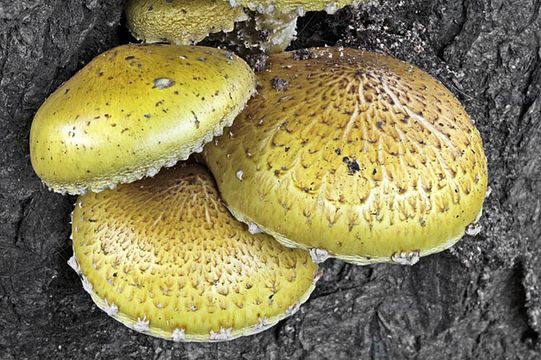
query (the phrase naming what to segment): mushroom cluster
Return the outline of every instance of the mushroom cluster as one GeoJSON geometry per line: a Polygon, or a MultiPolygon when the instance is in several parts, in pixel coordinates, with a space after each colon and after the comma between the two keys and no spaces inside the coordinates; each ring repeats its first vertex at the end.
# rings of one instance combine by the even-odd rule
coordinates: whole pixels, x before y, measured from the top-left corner
{"type": "Polygon", "coordinates": [[[164,41],[180,44],[187,44],[196,43],[213,33],[234,31],[236,22],[237,29],[233,41],[242,45],[247,48],[258,48],[266,52],[280,52],[286,49],[290,42],[295,38],[297,18],[305,15],[307,11],[325,11],[329,14],[333,14],[339,9],[349,5],[360,3],[361,0],[203,0],[129,0],[126,9],[128,26],[132,34],[139,40],[151,43],[164,41]]]}
{"type": "Polygon", "coordinates": [[[418,68],[389,56],[360,50],[332,47],[283,52],[295,31],[277,27],[270,39],[284,36],[285,42],[270,40],[267,69],[255,74],[242,58],[227,50],[191,45],[212,32],[231,30],[235,22],[257,13],[256,24],[289,24],[306,10],[332,9],[353,1],[292,1],[184,1],[132,0],[127,5],[128,22],[133,33],[148,42],[169,41],[177,44],[133,44],[119,46],[98,56],[52,94],[35,114],[30,133],[30,156],[35,172],[51,190],[78,196],[72,215],[73,256],[69,262],[97,306],[109,315],[135,331],[175,341],[223,341],[263,331],[296,311],[309,297],[320,274],[317,264],[330,257],[356,264],[385,263],[414,265],[420,257],[450,248],[479,220],[487,187],[487,163],[480,134],[457,99],[440,82],[418,68]],[[200,12],[213,13],[202,22],[200,12]]]}

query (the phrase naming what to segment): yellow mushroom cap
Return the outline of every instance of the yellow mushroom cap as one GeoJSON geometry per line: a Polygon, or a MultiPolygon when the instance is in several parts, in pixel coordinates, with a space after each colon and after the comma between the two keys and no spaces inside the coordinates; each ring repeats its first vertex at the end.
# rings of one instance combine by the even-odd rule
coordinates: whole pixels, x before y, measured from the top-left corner
{"type": "Polygon", "coordinates": [[[235,22],[247,20],[247,16],[241,7],[233,8],[227,0],[130,0],[127,4],[126,9],[127,23],[132,34],[138,39],[147,42],[156,42],[167,41],[179,44],[187,44],[199,42],[211,33],[223,31],[228,32],[233,30],[235,22]]]}
{"type": "Polygon", "coordinates": [[[317,268],[305,250],[285,248],[266,234],[251,234],[245,225],[234,219],[222,203],[211,175],[202,166],[191,165],[165,170],[152,179],[146,179],[99,193],[91,193],[79,197],[73,213],[72,233],[74,256],[69,263],[81,276],[85,290],[89,292],[97,306],[128,327],[147,334],[177,341],[213,341],[228,340],[264,330],[296,311],[312,292],[316,280],[317,268]]]}
{"type": "Polygon", "coordinates": [[[153,176],[162,166],[172,166],[175,162],[186,158],[232,123],[235,116],[240,112],[255,89],[255,78],[253,72],[243,60],[229,52],[206,47],[164,45],[124,45],[101,54],[55,91],[39,109],[33,121],[30,136],[30,153],[34,170],[49,187],[56,191],[78,194],[88,191],[99,191],[117,184],[134,181],[146,175],[153,176]]]}
{"type": "Polygon", "coordinates": [[[228,131],[205,147],[205,156],[223,197],[231,212],[240,220],[257,225],[286,245],[320,250],[319,254],[326,254],[354,263],[388,262],[413,263],[421,256],[447,249],[462,237],[466,227],[479,218],[487,187],[487,165],[479,133],[459,102],[441,83],[416,67],[388,56],[351,49],[321,48],[277,54],[270,57],[268,70],[259,74],[259,95],[251,100],[228,131]]]}

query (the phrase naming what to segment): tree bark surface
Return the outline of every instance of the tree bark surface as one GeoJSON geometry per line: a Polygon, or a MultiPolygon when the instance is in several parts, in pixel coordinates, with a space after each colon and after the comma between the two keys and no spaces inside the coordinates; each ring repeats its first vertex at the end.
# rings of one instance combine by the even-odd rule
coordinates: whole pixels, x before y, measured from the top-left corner
{"type": "Polygon", "coordinates": [[[414,267],[389,265],[355,266],[328,260],[324,265],[325,273],[315,293],[299,312],[265,333],[225,343],[211,344],[177,344],[134,333],[99,310],[84,291],[76,274],[65,263],[71,255],[69,216],[74,199],[49,192],[32,172],[28,152],[28,132],[34,113],[47,96],[98,53],[129,39],[122,22],[122,0],[0,0],[0,359],[114,359],[118,358],[185,359],[410,359],[540,359],[541,318],[541,24],[541,0],[376,0],[332,14],[310,13],[299,21],[299,35],[292,48],[335,44],[384,52],[416,64],[442,81],[458,96],[481,131],[488,159],[491,193],[485,203],[481,234],[466,237],[450,251],[424,258],[414,267]]]}

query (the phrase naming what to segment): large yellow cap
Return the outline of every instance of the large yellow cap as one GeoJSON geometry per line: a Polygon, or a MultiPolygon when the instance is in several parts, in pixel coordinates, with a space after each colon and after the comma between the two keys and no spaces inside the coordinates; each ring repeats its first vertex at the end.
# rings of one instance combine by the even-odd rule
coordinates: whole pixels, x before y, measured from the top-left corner
{"type": "Polygon", "coordinates": [[[350,49],[324,48],[272,55],[268,70],[259,74],[260,94],[252,100],[227,132],[205,147],[207,161],[224,199],[232,213],[242,221],[255,224],[287,245],[322,250],[314,253],[325,254],[356,263],[386,262],[413,263],[421,256],[447,249],[462,237],[466,227],[479,218],[487,187],[487,165],[479,133],[457,99],[439,82],[416,67],[387,56],[350,49]]]}
{"type": "Polygon", "coordinates": [[[130,0],[127,4],[126,9],[127,23],[132,33],[137,39],[152,43],[164,41],[173,42],[179,44],[189,44],[198,42],[204,39],[208,34],[222,31],[228,32],[233,30],[235,22],[246,20],[247,16],[241,7],[232,7],[227,0],[130,0]]]}
{"type": "Polygon", "coordinates": [[[97,57],[53,93],[39,109],[33,121],[30,136],[30,153],[34,170],[49,187],[56,191],[74,194],[101,190],[119,183],[131,182],[146,175],[154,175],[160,167],[173,165],[177,160],[185,159],[229,125],[245,105],[255,88],[255,78],[251,69],[243,60],[229,52],[211,48],[167,45],[125,45],[113,49],[97,57]]]}
{"type": "Polygon", "coordinates": [[[152,179],[147,179],[96,194],[92,193],[79,197],[73,213],[72,235],[74,255],[69,264],[81,275],[85,290],[89,292],[97,306],[128,327],[147,334],[177,341],[213,341],[228,340],[262,331],[293,313],[308,298],[314,287],[317,268],[306,251],[284,247],[265,234],[251,234],[245,225],[236,221],[222,204],[211,175],[202,167],[190,165],[165,170],[152,179]]]}

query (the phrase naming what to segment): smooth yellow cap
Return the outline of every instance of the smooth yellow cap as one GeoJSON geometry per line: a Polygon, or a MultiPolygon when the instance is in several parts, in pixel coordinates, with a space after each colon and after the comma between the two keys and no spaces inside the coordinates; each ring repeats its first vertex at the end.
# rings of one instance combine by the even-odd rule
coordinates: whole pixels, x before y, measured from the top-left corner
{"type": "Polygon", "coordinates": [[[287,245],[320,250],[316,252],[360,264],[375,262],[413,263],[421,256],[440,251],[451,246],[463,236],[466,227],[479,218],[487,187],[487,164],[479,133],[459,102],[442,84],[415,66],[384,55],[344,48],[321,48],[271,55],[268,70],[258,74],[259,95],[252,99],[228,131],[205,147],[205,156],[223,197],[232,213],[242,221],[255,224],[287,245]]]}
{"type": "Polygon", "coordinates": [[[186,158],[232,123],[235,116],[240,112],[255,89],[255,77],[248,65],[232,53],[212,48],[189,46],[161,45],[124,45],[108,51],[98,56],[52,94],[39,109],[33,121],[30,136],[30,151],[33,168],[40,177],[54,191],[78,194],[89,191],[99,191],[117,184],[134,181],[146,175],[152,177],[162,166],[172,166],[175,162],[186,158]]]}
{"type": "Polygon", "coordinates": [[[132,34],[138,39],[149,43],[166,41],[181,44],[189,44],[199,42],[211,33],[223,31],[228,32],[233,30],[235,22],[247,20],[247,16],[241,7],[232,7],[227,0],[130,0],[127,4],[126,8],[127,24],[132,34]]]}
{"type": "Polygon", "coordinates": [[[115,190],[87,194],[78,198],[73,214],[72,233],[74,256],[69,263],[81,276],[85,290],[89,292],[97,306],[128,327],[150,335],[176,341],[222,341],[256,333],[268,328],[297,310],[313,291],[318,269],[305,250],[285,248],[266,234],[251,234],[245,225],[234,219],[222,203],[211,175],[202,166],[188,165],[162,171],[154,178],[120,186],[115,190]]]}

